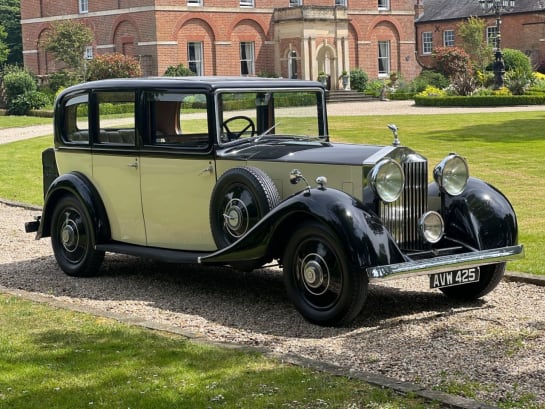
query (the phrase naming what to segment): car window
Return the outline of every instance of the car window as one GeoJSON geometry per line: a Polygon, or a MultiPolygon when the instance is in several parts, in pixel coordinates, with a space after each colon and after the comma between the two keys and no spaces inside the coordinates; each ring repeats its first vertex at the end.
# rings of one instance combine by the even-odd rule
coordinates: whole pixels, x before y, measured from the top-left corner
{"type": "Polygon", "coordinates": [[[209,144],[209,135],[207,115],[207,101],[206,94],[200,93],[188,93],[166,92],[164,93],[150,93],[147,97],[150,122],[150,136],[149,144],[156,146],[173,147],[193,150],[207,148],[209,144]]]}
{"type": "Polygon", "coordinates": [[[71,97],[65,103],[63,111],[64,117],[63,116],[62,137],[65,142],[77,144],[88,144],[89,142],[88,102],[88,94],[83,94],[71,97]]]}
{"type": "Polygon", "coordinates": [[[117,92],[97,92],[98,112],[98,120],[99,130],[97,138],[99,144],[112,145],[126,145],[135,146],[135,93],[131,91],[127,92],[117,92]]]}
{"type": "Polygon", "coordinates": [[[233,140],[262,135],[297,136],[315,137],[324,135],[323,114],[321,94],[313,90],[309,91],[296,90],[292,92],[284,90],[280,91],[267,91],[250,92],[238,91],[221,92],[217,97],[218,123],[218,133],[220,137],[220,143],[229,142],[233,140]]]}

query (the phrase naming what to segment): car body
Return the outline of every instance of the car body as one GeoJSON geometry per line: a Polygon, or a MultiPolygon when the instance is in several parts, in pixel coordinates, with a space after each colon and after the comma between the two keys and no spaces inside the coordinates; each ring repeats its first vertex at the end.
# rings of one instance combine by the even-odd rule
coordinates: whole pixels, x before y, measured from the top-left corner
{"type": "Polygon", "coordinates": [[[400,143],[395,125],[389,126],[395,137],[390,146],[333,143],[329,138],[325,91],[319,82],[280,79],[191,77],[108,80],[84,83],[64,90],[55,102],[54,147],[43,152],[45,206],[39,220],[27,223],[27,231],[37,231],[37,238],[51,236],[54,253],[61,268],[69,275],[86,276],[98,273],[105,252],[131,254],[170,262],[224,265],[247,271],[277,260],[283,268],[286,289],[297,310],[308,320],[319,325],[343,325],[354,319],[364,306],[370,281],[420,275],[429,276],[430,285],[449,296],[468,299],[480,297],[492,290],[503,276],[506,261],[523,256],[523,246],[519,245],[516,215],[506,196],[487,183],[469,176],[467,162],[458,154],[449,154],[433,170],[433,181],[429,183],[427,158],[400,143]]]}

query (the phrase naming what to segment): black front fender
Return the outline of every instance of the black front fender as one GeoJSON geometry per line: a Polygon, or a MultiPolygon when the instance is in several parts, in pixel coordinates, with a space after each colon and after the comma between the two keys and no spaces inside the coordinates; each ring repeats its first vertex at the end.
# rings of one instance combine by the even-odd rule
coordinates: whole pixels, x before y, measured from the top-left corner
{"type": "Polygon", "coordinates": [[[444,194],[442,201],[442,211],[445,222],[447,236],[460,241],[480,250],[499,248],[518,244],[518,228],[516,214],[509,200],[496,188],[481,180],[471,177],[463,194],[453,197],[444,194]]]}
{"type": "Polygon", "coordinates": [[[200,258],[200,263],[219,264],[235,264],[239,262],[253,262],[257,265],[273,258],[280,258],[291,234],[302,225],[305,220],[316,220],[329,226],[335,232],[350,256],[350,262],[359,268],[401,262],[405,259],[395,242],[378,217],[371,212],[366,210],[363,204],[346,193],[333,189],[320,189],[317,188],[303,191],[287,199],[273,209],[243,237],[229,246],[207,256],[200,258]]]}
{"type": "Polygon", "coordinates": [[[94,228],[95,238],[97,243],[106,242],[110,237],[110,230],[106,210],[98,192],[89,179],[84,175],[78,172],[71,172],[73,173],[64,174],[55,179],[50,185],[45,198],[45,204],[42,212],[42,216],[37,234],[37,239],[51,236],[50,227],[52,214],[58,201],[63,195],[70,194],[75,196],[82,203],[86,210],[94,228]]]}

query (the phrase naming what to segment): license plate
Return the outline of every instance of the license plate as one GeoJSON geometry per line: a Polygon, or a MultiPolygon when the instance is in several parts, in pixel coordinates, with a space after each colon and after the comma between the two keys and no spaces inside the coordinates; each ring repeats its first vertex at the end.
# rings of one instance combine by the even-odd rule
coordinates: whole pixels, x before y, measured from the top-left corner
{"type": "Polygon", "coordinates": [[[480,271],[479,267],[473,267],[471,268],[463,269],[439,273],[433,274],[430,275],[430,288],[441,288],[460,285],[474,282],[478,282],[480,278],[480,271]]]}

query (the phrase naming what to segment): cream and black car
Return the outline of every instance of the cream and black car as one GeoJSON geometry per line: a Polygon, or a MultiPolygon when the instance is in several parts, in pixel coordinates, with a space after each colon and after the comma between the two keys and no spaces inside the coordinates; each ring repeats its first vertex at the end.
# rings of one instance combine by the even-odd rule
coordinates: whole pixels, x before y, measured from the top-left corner
{"type": "Polygon", "coordinates": [[[170,262],[223,265],[246,271],[277,261],[282,268],[287,292],[298,311],[310,322],[322,325],[346,325],[360,313],[367,297],[370,281],[421,275],[448,296],[463,299],[476,299],[493,290],[503,276],[506,261],[523,256],[523,247],[517,243],[517,221],[512,207],[503,194],[485,182],[470,176],[465,158],[451,152],[429,172],[426,158],[400,143],[395,125],[389,125],[394,135],[392,145],[382,146],[333,143],[329,137],[324,87],[318,82],[280,79],[192,77],[94,81],[65,89],[55,102],[54,147],[42,152],[45,202],[42,216],[26,224],[27,232],[37,232],[37,238],[50,236],[56,260],[63,271],[72,276],[97,275],[106,252],[123,253],[170,262]]]}

